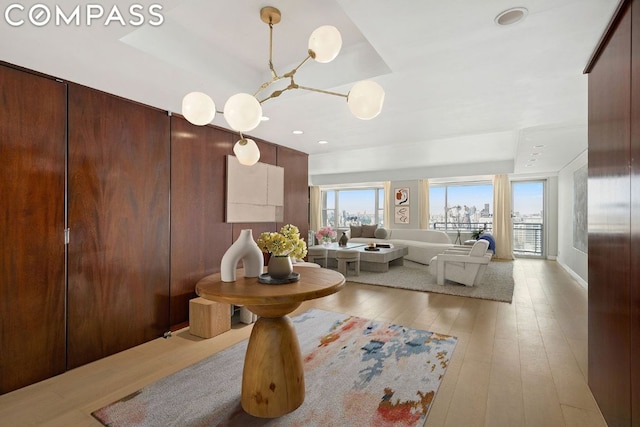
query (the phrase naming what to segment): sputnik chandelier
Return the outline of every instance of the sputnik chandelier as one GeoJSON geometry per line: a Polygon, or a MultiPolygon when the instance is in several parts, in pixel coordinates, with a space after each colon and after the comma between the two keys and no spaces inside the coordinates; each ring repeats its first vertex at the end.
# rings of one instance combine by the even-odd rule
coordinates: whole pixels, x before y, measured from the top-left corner
{"type": "Polygon", "coordinates": [[[295,73],[310,59],[323,63],[331,62],[338,54],[342,46],[342,39],[340,33],[334,26],[326,25],[319,27],[312,32],[308,44],[308,56],[292,70],[282,75],[277,73],[273,64],[273,26],[281,21],[281,12],[276,8],[268,6],[261,9],[260,14],[261,20],[269,25],[270,36],[269,45],[269,66],[272,78],[261,85],[253,95],[246,93],[239,93],[232,96],[226,101],[222,112],[218,111],[212,98],[201,92],[191,92],[182,99],[182,114],[192,124],[202,126],[209,124],[214,118],[216,113],[222,113],[229,126],[240,134],[240,139],[234,146],[233,151],[240,163],[249,166],[254,164],[260,159],[260,153],[255,141],[244,137],[243,133],[255,129],[262,120],[262,103],[292,89],[302,89],[346,98],[348,106],[353,115],[366,121],[377,116],[381,111],[385,94],[381,86],[373,81],[359,81],[345,94],[298,85],[294,80],[295,73]],[[281,79],[289,79],[289,85],[282,89],[276,90],[262,99],[258,99],[259,94],[281,79]]]}

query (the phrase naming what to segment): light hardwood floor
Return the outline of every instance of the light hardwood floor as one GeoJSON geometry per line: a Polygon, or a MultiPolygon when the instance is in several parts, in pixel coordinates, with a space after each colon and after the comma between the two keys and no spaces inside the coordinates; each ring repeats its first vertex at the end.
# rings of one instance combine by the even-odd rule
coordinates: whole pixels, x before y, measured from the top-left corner
{"type": "MultiPolygon", "coordinates": [[[[459,341],[425,426],[581,426],[606,426],[587,385],[587,292],[554,261],[519,259],[514,262],[515,291],[512,304],[350,283],[338,294],[303,304],[297,312],[313,307],[394,322],[405,326],[455,335],[459,341]]],[[[237,324],[232,330],[212,339],[204,340],[191,336],[185,328],[168,339],[158,339],[31,386],[0,396],[0,426],[101,426],[89,413],[157,380],[248,337],[251,327],[237,324]]]]}

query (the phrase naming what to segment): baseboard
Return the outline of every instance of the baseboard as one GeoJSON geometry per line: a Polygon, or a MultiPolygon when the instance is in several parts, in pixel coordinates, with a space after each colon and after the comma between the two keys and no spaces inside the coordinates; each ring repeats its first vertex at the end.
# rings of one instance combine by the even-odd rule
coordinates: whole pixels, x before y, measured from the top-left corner
{"type": "Polygon", "coordinates": [[[562,262],[557,260],[558,264],[578,282],[583,288],[588,289],[588,284],[585,280],[572,270],[572,269],[562,262]]]}
{"type": "Polygon", "coordinates": [[[557,261],[555,260],[557,260],[557,256],[553,255],[551,256],[549,256],[545,257],[549,260],[557,261]]]}

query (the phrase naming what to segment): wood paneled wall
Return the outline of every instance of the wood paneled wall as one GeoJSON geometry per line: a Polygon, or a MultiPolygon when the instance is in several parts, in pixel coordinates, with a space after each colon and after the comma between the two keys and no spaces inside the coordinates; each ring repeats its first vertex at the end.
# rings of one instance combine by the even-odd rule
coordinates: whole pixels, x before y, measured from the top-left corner
{"type": "MultiPolygon", "coordinates": [[[[188,322],[188,300],[194,296],[195,283],[203,276],[218,271],[222,256],[244,228],[252,228],[255,239],[263,231],[276,231],[281,223],[225,224],[226,159],[239,135],[222,128],[193,126],[180,117],[73,83],[65,83],[7,64],[0,64],[0,196],[4,202],[0,218],[0,232],[7,242],[0,251],[0,393],[4,393],[158,337],[188,322]],[[68,225],[70,240],[65,251],[64,228],[68,225]]],[[[285,222],[297,224],[305,238],[308,225],[308,155],[256,139],[261,152],[261,162],[285,167],[285,222]]]]}
{"type": "Polygon", "coordinates": [[[65,217],[65,168],[66,146],[65,124],[66,84],[0,65],[0,204],[0,234],[2,241],[0,248],[0,394],[7,392],[61,373],[65,370],[65,248],[64,239],[65,217]]]}
{"type": "Polygon", "coordinates": [[[623,2],[588,69],[589,75],[589,254],[589,318],[589,385],[609,426],[640,425],[640,372],[637,362],[640,356],[640,335],[639,310],[640,296],[638,236],[639,201],[638,160],[637,156],[640,152],[640,106],[638,48],[640,41],[638,29],[640,1],[623,2]]]}
{"type": "Polygon", "coordinates": [[[68,247],[68,369],[73,368],[159,337],[169,329],[169,219],[170,151],[169,116],[163,112],[88,88],[71,84],[69,88],[69,104],[68,109],[69,137],[68,185],[70,241],[68,247]]]}
{"type": "Polygon", "coordinates": [[[277,165],[284,167],[285,193],[287,196],[287,201],[284,208],[283,222],[276,225],[278,229],[284,225],[290,223],[297,226],[300,230],[301,238],[306,240],[309,227],[309,202],[308,179],[303,179],[308,176],[308,155],[287,148],[279,147],[277,155],[277,165]]]}
{"type": "Polygon", "coordinates": [[[188,301],[195,297],[195,284],[201,277],[218,271],[221,259],[232,238],[232,225],[225,223],[225,187],[226,165],[225,156],[232,153],[233,139],[229,132],[211,127],[200,127],[192,125],[182,118],[173,116],[171,120],[171,277],[171,325],[180,325],[188,320],[188,301]]]}

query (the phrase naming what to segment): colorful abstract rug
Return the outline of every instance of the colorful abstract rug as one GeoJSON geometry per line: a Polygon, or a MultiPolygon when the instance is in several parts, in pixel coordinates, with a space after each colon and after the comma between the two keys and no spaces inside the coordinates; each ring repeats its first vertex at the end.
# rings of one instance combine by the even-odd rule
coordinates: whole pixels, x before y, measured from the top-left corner
{"type": "Polygon", "coordinates": [[[305,426],[422,426],[426,419],[457,342],[454,337],[317,309],[313,309],[292,318],[299,338],[304,364],[306,391],[305,401],[296,411],[276,419],[259,419],[246,414],[240,406],[241,375],[246,347],[246,340],[144,388],[139,391],[93,413],[94,417],[108,427],[157,426],[305,426]]]}

